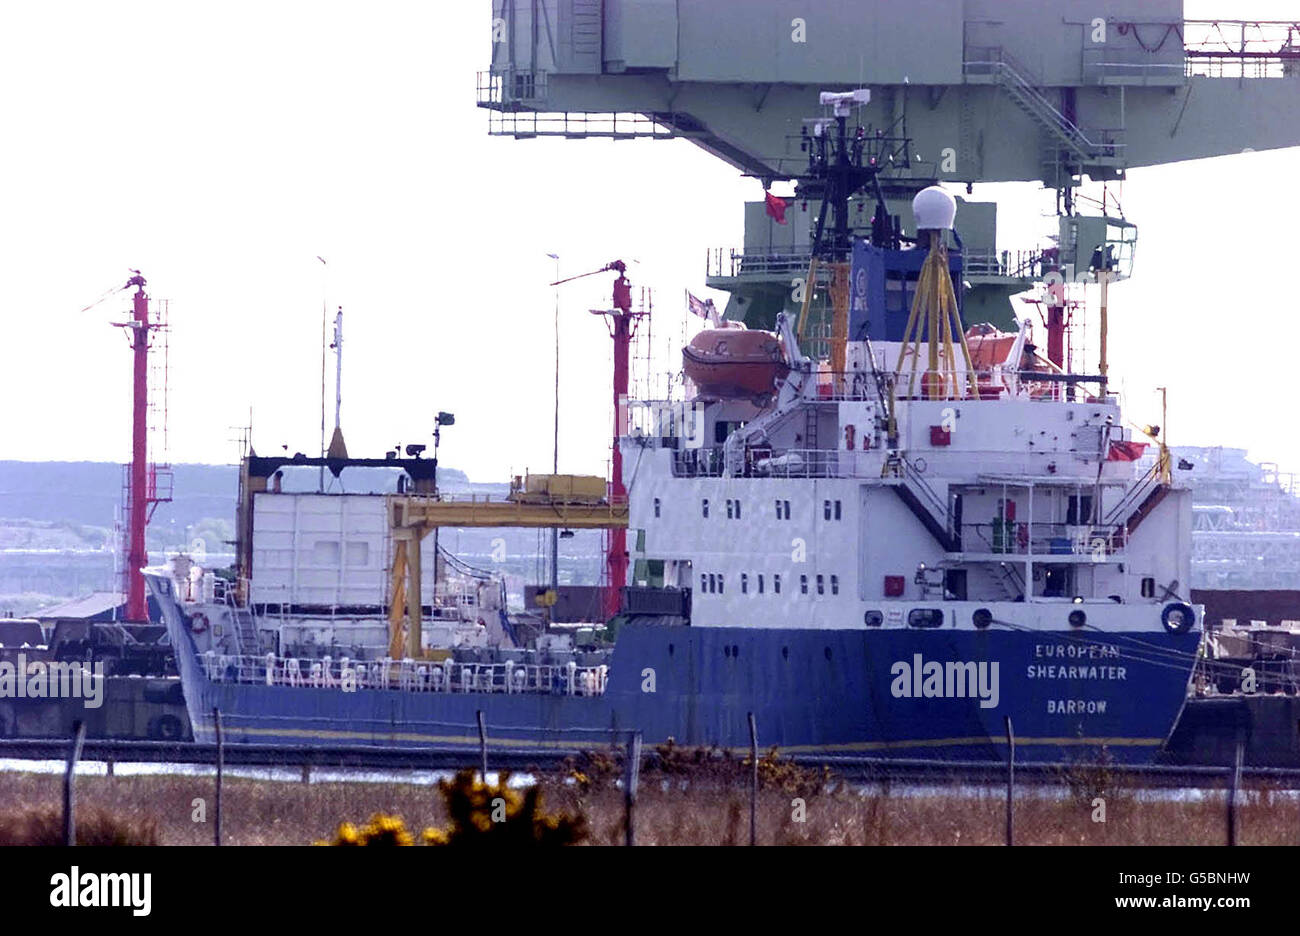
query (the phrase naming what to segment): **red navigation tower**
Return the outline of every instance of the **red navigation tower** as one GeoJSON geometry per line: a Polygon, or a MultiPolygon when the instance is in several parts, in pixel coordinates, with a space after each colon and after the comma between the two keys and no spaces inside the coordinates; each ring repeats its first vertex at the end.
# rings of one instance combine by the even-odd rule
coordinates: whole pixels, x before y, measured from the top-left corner
{"type": "MultiPolygon", "coordinates": [[[[610,503],[627,504],[627,492],[623,481],[622,460],[619,439],[627,431],[627,401],[629,389],[630,344],[640,319],[649,313],[632,311],[631,281],[626,277],[626,263],[616,260],[595,271],[564,279],[552,284],[556,285],[599,273],[612,271],[618,274],[613,287],[613,308],[606,310],[591,310],[593,314],[608,317],[609,330],[614,343],[614,368],[613,391],[614,424],[609,492],[610,503]]],[[[618,613],[620,590],[626,583],[629,562],[626,529],[619,528],[606,531],[606,580],[603,598],[603,612],[607,619],[618,613]]]]}
{"type": "Polygon", "coordinates": [[[125,570],[127,604],[125,621],[132,623],[145,623],[149,620],[144,581],[139,570],[147,565],[146,527],[157,504],[171,500],[169,467],[148,462],[148,439],[150,426],[149,355],[153,332],[165,330],[166,325],[161,315],[150,316],[149,298],[144,289],[147,280],[136,270],[133,275],[123,288],[135,287],[132,316],[127,322],[113,324],[125,330],[133,351],[132,457],[124,488],[124,505],[126,516],[125,551],[127,558],[125,570]],[[164,484],[164,490],[159,489],[160,478],[164,484]]]}

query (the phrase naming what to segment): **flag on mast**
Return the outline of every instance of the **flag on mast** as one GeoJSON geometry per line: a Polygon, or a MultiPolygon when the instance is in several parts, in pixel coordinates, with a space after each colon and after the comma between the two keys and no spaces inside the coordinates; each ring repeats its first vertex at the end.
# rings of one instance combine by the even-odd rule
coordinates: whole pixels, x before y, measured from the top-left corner
{"type": "Polygon", "coordinates": [[[687,290],[686,295],[688,306],[690,312],[710,322],[710,324],[717,325],[718,315],[713,299],[700,300],[687,290]]]}

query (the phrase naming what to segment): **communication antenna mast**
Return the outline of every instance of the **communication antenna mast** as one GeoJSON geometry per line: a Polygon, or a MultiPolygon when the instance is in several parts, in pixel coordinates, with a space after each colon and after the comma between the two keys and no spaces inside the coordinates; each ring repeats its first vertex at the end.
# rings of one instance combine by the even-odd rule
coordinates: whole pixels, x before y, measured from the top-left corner
{"type": "Polygon", "coordinates": [[[341,428],[341,386],[343,339],[343,311],[340,305],[335,316],[334,338],[329,347],[336,352],[336,401],[334,430],[326,456],[328,459],[341,461],[346,460],[348,456],[341,428]]]}

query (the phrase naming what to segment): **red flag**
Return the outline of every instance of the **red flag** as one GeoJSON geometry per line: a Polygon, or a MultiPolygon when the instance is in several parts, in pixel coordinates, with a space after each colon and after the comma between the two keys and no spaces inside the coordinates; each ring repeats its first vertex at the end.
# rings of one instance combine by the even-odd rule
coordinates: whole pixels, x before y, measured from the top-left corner
{"type": "Polygon", "coordinates": [[[768,215],[777,221],[778,224],[786,224],[785,213],[789,203],[784,199],[774,195],[769,191],[765,191],[766,210],[768,215]]]}
{"type": "Polygon", "coordinates": [[[1128,441],[1111,441],[1109,447],[1107,461],[1135,461],[1141,458],[1148,443],[1128,441]]]}

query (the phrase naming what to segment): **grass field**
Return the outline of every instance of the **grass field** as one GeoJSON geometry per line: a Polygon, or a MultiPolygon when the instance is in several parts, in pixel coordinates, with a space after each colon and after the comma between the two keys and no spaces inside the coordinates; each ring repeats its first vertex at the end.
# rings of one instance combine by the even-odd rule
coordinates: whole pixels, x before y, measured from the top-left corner
{"type": "MultiPolygon", "coordinates": [[[[904,795],[878,790],[822,789],[814,782],[805,789],[790,786],[760,791],[756,825],[759,844],[886,845],[1001,845],[1005,835],[1005,801],[1002,793],[904,795]]],[[[223,792],[224,842],[237,845],[306,844],[332,837],[340,821],[364,822],[375,812],[400,816],[411,830],[447,824],[448,816],[437,787],[405,783],[331,782],[309,784],[227,777],[223,792]]],[[[1099,821],[1093,794],[1058,789],[1049,794],[1027,787],[1018,794],[1015,810],[1016,844],[1219,845],[1227,840],[1224,793],[1207,793],[1198,801],[1152,800],[1118,790],[1105,795],[1105,821],[1099,821]]],[[[159,844],[210,845],[216,810],[212,777],[152,776],[78,777],[78,807],[88,826],[109,816],[159,844]]],[[[654,776],[643,778],[635,815],[637,844],[744,845],[749,841],[749,804],[745,785],[654,776]]],[[[573,783],[557,777],[541,779],[544,809],[585,816],[589,844],[621,844],[624,838],[622,793],[607,782],[573,783]]],[[[21,817],[37,816],[51,830],[60,827],[62,779],[54,774],[0,773],[0,841],[23,840],[21,817]]],[[[1300,804],[1294,796],[1267,790],[1243,791],[1238,817],[1238,842],[1255,845],[1300,845],[1300,804]]]]}

